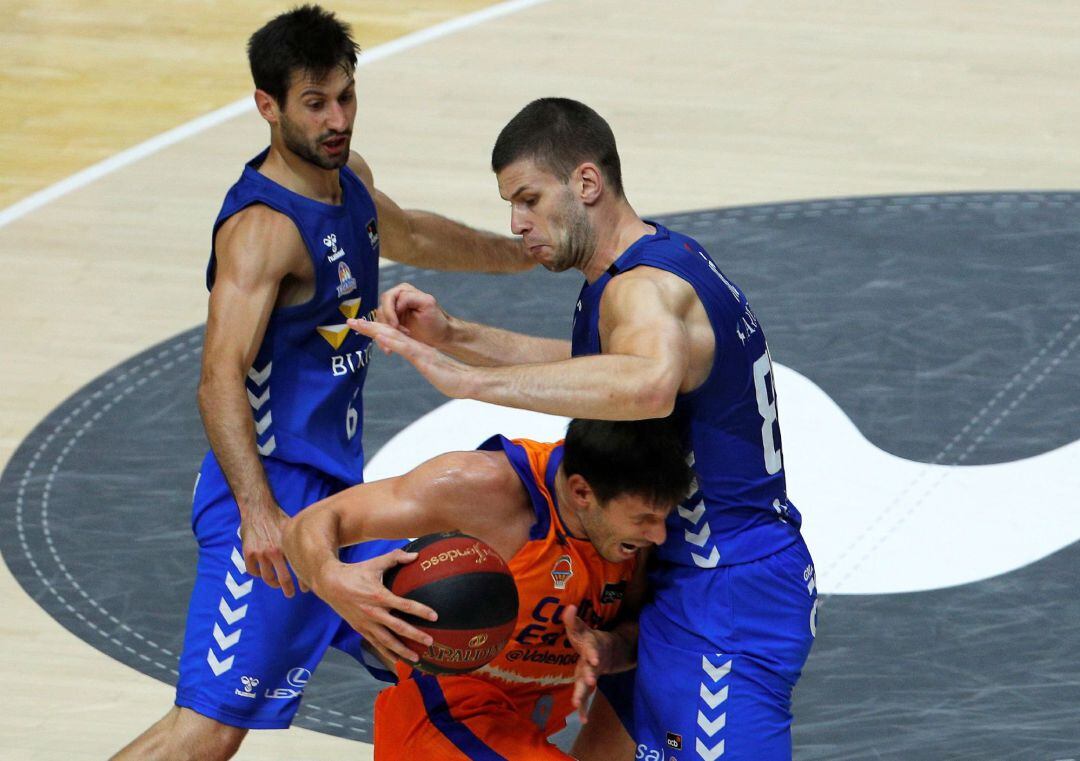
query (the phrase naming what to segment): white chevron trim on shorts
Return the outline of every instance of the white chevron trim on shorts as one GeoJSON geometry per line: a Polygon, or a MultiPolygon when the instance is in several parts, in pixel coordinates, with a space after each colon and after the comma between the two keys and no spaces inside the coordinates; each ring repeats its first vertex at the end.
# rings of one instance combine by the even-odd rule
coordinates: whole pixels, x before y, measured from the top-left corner
{"type": "Polygon", "coordinates": [[[691,553],[691,556],[697,566],[703,568],[713,568],[718,565],[720,558],[719,552],[715,546],[712,546],[708,557],[703,556],[696,553],[691,553]]]}
{"type": "Polygon", "coordinates": [[[270,456],[276,448],[276,437],[272,435],[266,442],[257,447],[259,454],[263,456],[270,456]]]}
{"type": "Polygon", "coordinates": [[[711,536],[711,530],[709,524],[706,522],[700,532],[694,533],[688,530],[684,530],[685,540],[699,547],[704,547],[705,544],[711,536]]]}
{"type": "MultiPolygon", "coordinates": [[[[715,711],[727,701],[729,693],[729,686],[720,683],[729,676],[732,668],[732,660],[717,653],[716,658],[721,659],[721,663],[714,663],[707,655],[702,655],[701,667],[705,675],[699,687],[699,696],[710,711],[715,711]]],[[[723,737],[715,738],[726,726],[726,706],[718,715],[710,719],[708,714],[699,707],[696,724],[706,740],[699,736],[696,740],[695,747],[699,757],[705,761],[714,761],[725,753],[725,741],[723,737]]]]}
{"type": "Polygon", "coordinates": [[[727,700],[728,694],[728,687],[724,686],[718,691],[714,693],[702,682],[699,690],[699,694],[702,700],[712,709],[716,709],[719,705],[727,700]]]}
{"type": "MultiPolygon", "coordinates": [[[[233,598],[238,600],[251,592],[255,580],[247,573],[245,562],[239,548],[234,545],[231,549],[230,560],[243,582],[238,582],[230,570],[226,570],[225,585],[233,598]]],[[[219,599],[218,611],[225,623],[229,626],[237,625],[247,614],[249,605],[245,604],[234,609],[230,605],[225,595],[219,599]]],[[[227,635],[219,623],[215,621],[212,633],[214,639],[222,655],[237,644],[244,628],[240,627],[227,635]]],[[[234,661],[233,654],[226,658],[220,658],[212,647],[208,650],[207,662],[216,676],[220,676],[230,670],[234,661]]]]}
{"type": "Polygon", "coordinates": [[[231,572],[227,572],[225,582],[228,589],[235,599],[239,599],[251,592],[253,586],[254,580],[250,578],[242,584],[238,583],[232,576],[231,572]]]}
{"type": "Polygon", "coordinates": [[[261,386],[265,384],[271,373],[272,366],[272,362],[268,362],[261,371],[257,371],[253,365],[247,373],[247,377],[257,386],[261,386]]]}
{"type": "Polygon", "coordinates": [[[725,677],[730,673],[732,661],[730,660],[719,666],[715,666],[709,661],[707,657],[702,656],[702,668],[711,678],[715,682],[725,677]]]}
{"type": "Polygon", "coordinates": [[[219,648],[223,653],[238,642],[242,633],[242,629],[238,629],[230,634],[226,636],[218,624],[215,621],[213,633],[214,638],[217,643],[219,648]]]}
{"type": "Polygon", "coordinates": [[[252,408],[257,411],[270,399],[270,390],[268,387],[260,396],[256,397],[254,393],[249,389],[246,389],[247,397],[252,408]]]}
{"type": "Polygon", "coordinates": [[[234,610],[228,604],[224,598],[219,599],[219,612],[227,624],[232,625],[246,616],[248,605],[246,604],[234,610]]]}
{"type": "Polygon", "coordinates": [[[714,761],[725,753],[725,741],[721,740],[711,748],[707,747],[700,738],[696,738],[696,749],[699,756],[706,761],[714,761]]]}
{"type": "Polygon", "coordinates": [[[215,675],[220,676],[232,667],[235,657],[231,655],[223,660],[219,661],[212,649],[208,649],[207,661],[215,675]]]}

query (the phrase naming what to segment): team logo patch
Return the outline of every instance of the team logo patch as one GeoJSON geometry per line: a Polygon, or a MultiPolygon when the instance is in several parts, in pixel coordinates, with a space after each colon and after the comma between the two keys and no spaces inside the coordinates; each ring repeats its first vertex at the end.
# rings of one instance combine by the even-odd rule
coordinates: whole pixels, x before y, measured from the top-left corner
{"type": "Polygon", "coordinates": [[[357,286],[357,282],[348,266],[345,262],[339,262],[338,267],[339,284],[337,287],[337,296],[341,297],[356,290],[357,286]]]}
{"type": "Polygon", "coordinates": [[[672,732],[666,732],[666,746],[675,750],[682,750],[683,746],[682,735],[672,732]]]}
{"type": "Polygon", "coordinates": [[[367,224],[366,228],[370,243],[373,249],[374,248],[378,247],[379,243],[379,232],[378,234],[376,219],[372,218],[367,224]]]}
{"type": "Polygon", "coordinates": [[[336,234],[332,233],[323,238],[323,244],[331,250],[325,253],[329,262],[334,262],[345,256],[345,252],[344,248],[338,249],[337,242],[336,234]]]}
{"type": "Polygon", "coordinates": [[[551,573],[553,580],[555,589],[562,590],[566,588],[566,584],[573,575],[573,570],[570,556],[562,554],[553,566],[551,573]]]}
{"type": "Polygon", "coordinates": [[[620,582],[604,584],[600,600],[601,604],[610,604],[623,599],[627,585],[625,581],[620,582]]]}

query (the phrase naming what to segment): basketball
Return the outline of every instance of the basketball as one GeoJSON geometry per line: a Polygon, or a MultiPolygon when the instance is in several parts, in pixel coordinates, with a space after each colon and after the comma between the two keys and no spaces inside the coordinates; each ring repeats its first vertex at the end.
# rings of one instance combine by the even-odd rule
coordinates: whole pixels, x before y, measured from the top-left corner
{"type": "Polygon", "coordinates": [[[434,622],[399,613],[404,620],[433,637],[433,644],[428,648],[415,641],[404,640],[421,658],[416,668],[432,674],[460,674],[479,668],[497,656],[511,637],[517,621],[518,609],[518,594],[513,578],[505,562],[492,547],[475,538],[456,531],[420,537],[404,547],[405,551],[418,553],[418,557],[410,563],[397,566],[385,574],[384,583],[394,594],[430,606],[438,615],[438,620],[434,622]]]}

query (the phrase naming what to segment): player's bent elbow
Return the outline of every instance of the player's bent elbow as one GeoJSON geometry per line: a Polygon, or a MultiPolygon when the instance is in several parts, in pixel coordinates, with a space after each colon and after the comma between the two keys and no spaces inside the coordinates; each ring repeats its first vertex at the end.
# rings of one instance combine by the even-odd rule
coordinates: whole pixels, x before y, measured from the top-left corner
{"type": "Polygon", "coordinates": [[[635,407],[640,419],[664,418],[670,415],[674,410],[678,389],[670,384],[659,382],[648,382],[639,387],[635,407]]]}

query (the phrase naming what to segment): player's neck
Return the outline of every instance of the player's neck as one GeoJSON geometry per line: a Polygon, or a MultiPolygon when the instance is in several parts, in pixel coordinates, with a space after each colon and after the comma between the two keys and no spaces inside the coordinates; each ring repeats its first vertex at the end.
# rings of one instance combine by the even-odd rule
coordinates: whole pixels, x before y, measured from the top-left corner
{"type": "Polygon", "coordinates": [[[589,283],[595,282],[632,244],[644,236],[654,234],[656,229],[643,221],[625,199],[620,199],[608,208],[599,209],[595,211],[593,222],[597,237],[597,243],[592,255],[582,268],[583,273],[589,283]]]}
{"type": "Polygon", "coordinates": [[[321,168],[301,158],[286,148],[272,143],[267,157],[259,168],[260,173],[282,186],[298,194],[319,202],[331,205],[338,205],[343,201],[338,169],[329,170],[321,168]]]}

